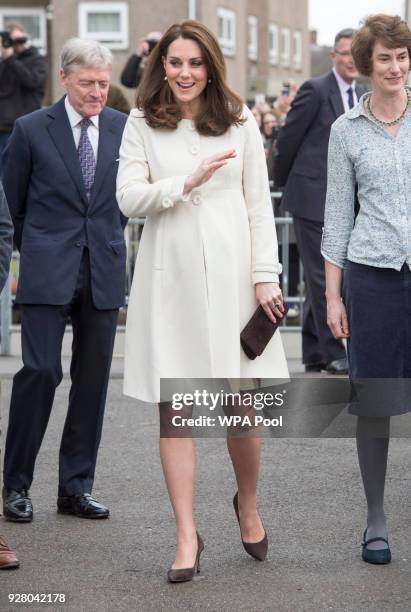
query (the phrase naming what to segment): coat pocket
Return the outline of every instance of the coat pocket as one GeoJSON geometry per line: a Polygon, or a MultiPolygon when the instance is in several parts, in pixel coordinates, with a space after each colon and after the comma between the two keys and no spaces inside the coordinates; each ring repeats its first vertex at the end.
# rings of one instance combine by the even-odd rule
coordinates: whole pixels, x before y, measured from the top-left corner
{"type": "Polygon", "coordinates": [[[111,241],[108,243],[111,249],[118,255],[122,254],[126,249],[126,244],[124,239],[120,239],[122,240],[117,240],[111,241]]]}

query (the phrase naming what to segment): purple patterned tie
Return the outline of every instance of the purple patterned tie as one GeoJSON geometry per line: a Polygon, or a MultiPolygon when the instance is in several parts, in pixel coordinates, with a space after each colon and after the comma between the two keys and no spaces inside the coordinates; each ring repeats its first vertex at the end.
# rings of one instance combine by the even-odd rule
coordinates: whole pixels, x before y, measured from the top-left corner
{"type": "Polygon", "coordinates": [[[80,163],[84,184],[86,191],[88,200],[90,200],[91,191],[93,186],[96,166],[96,162],[92,146],[88,137],[87,132],[89,126],[92,125],[92,121],[88,118],[82,118],[84,119],[80,122],[81,132],[78,148],[79,161],[80,163]]]}

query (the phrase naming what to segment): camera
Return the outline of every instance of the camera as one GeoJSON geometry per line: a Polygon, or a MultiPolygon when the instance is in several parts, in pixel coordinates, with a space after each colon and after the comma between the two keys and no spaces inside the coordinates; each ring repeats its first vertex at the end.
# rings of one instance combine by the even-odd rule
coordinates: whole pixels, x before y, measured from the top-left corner
{"type": "Polygon", "coordinates": [[[146,39],[146,41],[148,45],[148,51],[147,55],[151,55],[150,54],[156,45],[158,41],[159,40],[151,39],[146,39]]]}
{"type": "Polygon", "coordinates": [[[290,94],[290,83],[288,82],[284,82],[283,85],[282,92],[281,90],[281,95],[284,96],[288,97],[290,94]]]}
{"type": "Polygon", "coordinates": [[[16,44],[24,44],[28,41],[27,37],[13,38],[11,37],[9,32],[6,30],[4,31],[0,31],[1,43],[2,47],[6,49],[11,47],[16,44]]]}

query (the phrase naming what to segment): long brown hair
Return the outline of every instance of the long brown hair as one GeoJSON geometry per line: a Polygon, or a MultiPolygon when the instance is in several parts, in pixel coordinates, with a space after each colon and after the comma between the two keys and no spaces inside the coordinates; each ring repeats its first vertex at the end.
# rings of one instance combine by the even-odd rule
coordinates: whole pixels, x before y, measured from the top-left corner
{"type": "Polygon", "coordinates": [[[201,110],[195,120],[196,129],[200,134],[217,136],[225,133],[231,125],[240,125],[245,121],[242,117],[243,104],[241,99],[235,92],[230,89],[225,80],[226,72],[224,57],[216,39],[209,29],[200,22],[192,20],[188,20],[181,23],[170,26],[151,53],[143,74],[141,83],[137,90],[136,105],[139,109],[144,111],[147,124],[153,128],[161,128],[176,129],[182,117],[181,110],[168,84],[164,79],[165,74],[162,58],[167,56],[167,51],[170,44],[178,38],[194,40],[200,47],[207,70],[208,83],[202,94],[203,102],[201,110]]]}

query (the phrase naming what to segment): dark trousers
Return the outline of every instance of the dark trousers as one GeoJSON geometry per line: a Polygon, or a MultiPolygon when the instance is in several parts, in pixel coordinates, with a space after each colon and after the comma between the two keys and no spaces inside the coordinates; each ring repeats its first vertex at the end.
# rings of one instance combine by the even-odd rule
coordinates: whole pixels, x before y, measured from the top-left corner
{"type": "Polygon", "coordinates": [[[11,132],[0,132],[0,178],[2,175],[2,160],[3,152],[6,146],[11,134],[11,132]]]}
{"type": "Polygon", "coordinates": [[[304,268],[304,274],[306,290],[306,299],[304,304],[302,338],[303,364],[325,363],[327,364],[334,360],[346,357],[344,345],[341,341],[334,338],[327,324],[327,316],[325,292],[325,276],[324,261],[321,253],[322,223],[298,217],[294,217],[295,234],[300,255],[304,268]]]}
{"type": "Polygon", "coordinates": [[[92,491],[98,449],[101,436],[108,382],[115,336],[118,310],[97,310],[93,305],[90,281],[90,269],[88,252],[85,248],[75,292],[70,303],[62,306],[46,305],[21,305],[21,324],[23,368],[14,376],[4,462],[4,487],[18,491],[30,488],[32,482],[35,463],[48,423],[56,388],[62,379],[61,351],[67,316],[71,318],[73,330],[72,356],[70,374],[72,382],[69,397],[69,404],[60,447],[59,466],[59,495],[74,495],[92,491]]]}

